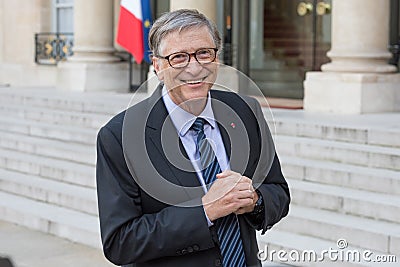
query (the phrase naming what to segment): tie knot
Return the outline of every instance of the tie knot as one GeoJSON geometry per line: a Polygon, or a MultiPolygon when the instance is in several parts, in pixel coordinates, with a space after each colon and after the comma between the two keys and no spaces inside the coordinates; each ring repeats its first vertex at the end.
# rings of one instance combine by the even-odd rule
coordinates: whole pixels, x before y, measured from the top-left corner
{"type": "Polygon", "coordinates": [[[205,121],[203,118],[197,118],[193,124],[192,123],[191,129],[192,129],[196,132],[204,131],[204,127],[205,121]]]}

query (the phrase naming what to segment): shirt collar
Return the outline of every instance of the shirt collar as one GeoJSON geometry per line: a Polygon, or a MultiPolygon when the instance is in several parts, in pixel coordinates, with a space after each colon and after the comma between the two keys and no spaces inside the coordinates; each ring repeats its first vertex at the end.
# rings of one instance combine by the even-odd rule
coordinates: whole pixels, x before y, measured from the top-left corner
{"type": "MultiPolygon", "coordinates": [[[[164,84],[164,86],[162,90],[162,94],[163,100],[170,117],[176,128],[180,136],[185,136],[189,130],[191,126],[197,117],[190,113],[186,111],[174,103],[170,97],[164,84]]],[[[201,114],[198,117],[205,119],[211,126],[213,129],[216,125],[216,124],[211,104],[211,98],[210,93],[208,93],[207,102],[205,107],[201,114]]]]}

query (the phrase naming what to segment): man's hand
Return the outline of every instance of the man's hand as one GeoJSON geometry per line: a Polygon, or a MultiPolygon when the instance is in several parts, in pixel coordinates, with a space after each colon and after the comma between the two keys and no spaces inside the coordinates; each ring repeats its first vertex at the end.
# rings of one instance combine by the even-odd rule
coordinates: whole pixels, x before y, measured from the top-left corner
{"type": "Polygon", "coordinates": [[[207,217],[212,221],[230,214],[231,213],[240,214],[253,211],[256,202],[258,198],[258,196],[254,190],[250,179],[235,172],[228,170],[216,175],[217,179],[213,184],[208,192],[203,196],[202,201],[207,217]]]}
{"type": "MultiPolygon", "coordinates": [[[[235,214],[241,214],[251,212],[253,211],[256,203],[258,199],[258,194],[256,193],[254,188],[250,179],[244,176],[240,176],[243,178],[248,182],[249,190],[253,192],[253,197],[252,195],[253,202],[248,205],[240,207],[238,210],[234,211],[235,214]]],[[[236,173],[232,171],[226,171],[217,175],[217,177],[218,179],[227,178],[227,177],[240,175],[239,173],[236,173]]]]}

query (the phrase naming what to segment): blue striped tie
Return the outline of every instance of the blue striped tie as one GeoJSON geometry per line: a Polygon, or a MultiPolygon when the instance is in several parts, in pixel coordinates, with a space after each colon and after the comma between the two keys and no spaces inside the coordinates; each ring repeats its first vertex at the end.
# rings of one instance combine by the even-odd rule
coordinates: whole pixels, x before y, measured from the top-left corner
{"type": "MultiPolygon", "coordinates": [[[[239,222],[238,224],[237,217],[233,214],[232,214],[216,220],[216,224],[220,245],[221,252],[223,259],[223,267],[245,267],[245,257],[242,242],[240,235],[239,222]]],[[[204,126],[205,120],[201,118],[197,118],[191,127],[197,134],[197,141],[196,146],[200,154],[200,160],[202,167],[202,172],[204,181],[208,189],[212,183],[216,178],[216,174],[220,173],[221,169],[210,143],[206,138],[204,131],[204,126]]]]}

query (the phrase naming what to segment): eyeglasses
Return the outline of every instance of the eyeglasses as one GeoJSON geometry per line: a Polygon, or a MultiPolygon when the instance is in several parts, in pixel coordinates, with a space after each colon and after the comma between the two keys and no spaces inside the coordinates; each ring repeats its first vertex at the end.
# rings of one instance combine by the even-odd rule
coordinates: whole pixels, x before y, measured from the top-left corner
{"type": "Polygon", "coordinates": [[[189,63],[191,59],[191,56],[195,56],[194,57],[199,64],[208,64],[212,62],[216,59],[216,55],[218,50],[217,48],[203,48],[199,49],[193,53],[181,52],[173,53],[169,55],[164,57],[160,56],[158,56],[159,58],[166,59],[171,67],[176,69],[185,68],[189,63]]]}

